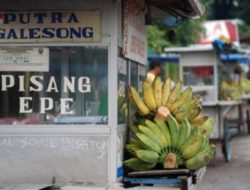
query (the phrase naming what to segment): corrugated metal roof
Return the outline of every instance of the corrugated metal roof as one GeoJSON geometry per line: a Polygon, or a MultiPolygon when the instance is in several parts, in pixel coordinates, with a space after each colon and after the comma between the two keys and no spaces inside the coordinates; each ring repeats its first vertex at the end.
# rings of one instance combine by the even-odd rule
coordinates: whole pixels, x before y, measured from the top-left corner
{"type": "Polygon", "coordinates": [[[202,16],[205,12],[205,8],[204,7],[199,1],[200,0],[149,0],[150,3],[158,8],[167,12],[171,12],[183,17],[188,18],[198,18],[202,16]]]}
{"type": "Polygon", "coordinates": [[[175,52],[173,53],[189,52],[193,52],[208,51],[213,51],[213,47],[210,43],[209,45],[197,45],[185,47],[181,47],[167,48],[164,49],[164,52],[168,53],[175,52]]]}

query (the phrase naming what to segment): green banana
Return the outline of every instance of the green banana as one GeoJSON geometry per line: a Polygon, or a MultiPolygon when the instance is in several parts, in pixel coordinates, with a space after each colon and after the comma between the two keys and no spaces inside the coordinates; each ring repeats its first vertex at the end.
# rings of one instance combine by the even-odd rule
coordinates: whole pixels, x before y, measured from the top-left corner
{"type": "Polygon", "coordinates": [[[140,150],[141,150],[139,146],[135,144],[128,144],[127,143],[126,148],[132,155],[136,156],[136,152],[140,150]]]}
{"type": "Polygon", "coordinates": [[[134,105],[135,103],[137,110],[138,108],[139,113],[143,115],[144,116],[148,115],[149,113],[150,115],[150,111],[141,98],[135,88],[131,86],[130,88],[129,86],[129,95],[130,99],[134,100],[132,102],[134,105]]]}
{"type": "Polygon", "coordinates": [[[149,120],[145,120],[145,124],[150,128],[158,139],[160,139],[163,144],[163,146],[168,146],[168,142],[166,138],[165,138],[158,125],[153,122],[149,120]]]}
{"type": "Polygon", "coordinates": [[[164,120],[161,119],[157,117],[155,117],[154,120],[155,122],[158,126],[161,132],[165,138],[167,143],[166,147],[167,146],[171,146],[171,138],[169,130],[164,120]]]}
{"type": "Polygon", "coordinates": [[[156,152],[159,153],[161,152],[161,147],[155,142],[145,135],[141,133],[137,133],[136,136],[147,148],[145,149],[154,151],[156,152]]]}
{"type": "Polygon", "coordinates": [[[179,129],[179,125],[175,118],[170,114],[167,118],[167,122],[169,129],[171,137],[171,146],[175,148],[176,147],[178,143],[179,129]]]}
{"type": "Polygon", "coordinates": [[[163,86],[162,95],[162,105],[165,106],[166,106],[171,93],[172,88],[171,85],[171,79],[169,78],[168,77],[163,86]]]}
{"type": "Polygon", "coordinates": [[[192,130],[191,134],[187,140],[185,140],[187,141],[183,143],[179,148],[182,153],[187,147],[193,143],[194,143],[194,140],[195,142],[197,136],[199,133],[199,129],[196,127],[195,126],[192,130]]]}
{"type": "Polygon", "coordinates": [[[192,128],[190,124],[186,118],[181,124],[180,122],[180,126],[179,139],[178,145],[179,147],[183,145],[187,138],[190,136],[192,128]]]}
{"type": "Polygon", "coordinates": [[[148,126],[153,133],[161,140],[165,147],[166,146],[168,145],[168,142],[164,135],[161,131],[159,127],[152,121],[148,119],[142,118],[141,118],[137,121],[143,125],[148,126]]]}
{"type": "Polygon", "coordinates": [[[182,155],[184,159],[188,159],[194,156],[198,153],[201,148],[203,144],[203,141],[204,139],[202,135],[198,135],[200,136],[197,136],[194,142],[185,149],[184,150],[182,154],[182,155]]]}
{"type": "Polygon", "coordinates": [[[155,131],[152,131],[149,127],[140,125],[138,127],[141,133],[142,133],[152,140],[153,141],[158,144],[158,146],[162,149],[164,146],[163,142],[161,140],[154,132],[155,131]]]}
{"type": "Polygon", "coordinates": [[[129,168],[137,171],[149,170],[155,167],[156,163],[148,163],[143,161],[138,158],[131,158],[131,159],[124,161],[124,165],[129,168]]]}
{"type": "Polygon", "coordinates": [[[159,154],[153,151],[145,150],[140,150],[136,151],[136,156],[141,160],[145,162],[153,164],[158,162],[159,154]]]}
{"type": "Polygon", "coordinates": [[[155,99],[154,92],[151,85],[148,81],[145,80],[143,83],[143,94],[145,103],[150,110],[154,112],[156,112],[157,108],[155,99]]]}
{"type": "Polygon", "coordinates": [[[161,106],[162,102],[162,82],[160,77],[156,77],[153,83],[153,89],[155,101],[157,108],[159,108],[161,106]]]}
{"type": "Polygon", "coordinates": [[[167,107],[170,108],[179,97],[181,93],[183,83],[184,82],[181,81],[177,82],[177,83],[171,93],[169,99],[167,103],[167,107]]]}
{"type": "Polygon", "coordinates": [[[208,147],[209,145],[209,140],[208,136],[204,135],[202,135],[203,137],[203,143],[201,147],[201,150],[207,149],[205,148],[208,147]]]}
{"type": "Polygon", "coordinates": [[[142,142],[141,142],[140,138],[139,140],[136,136],[134,137],[129,139],[129,144],[138,146],[139,147],[141,148],[139,149],[146,149],[144,150],[148,149],[148,146],[146,145],[142,142]]]}
{"type": "Polygon", "coordinates": [[[135,134],[139,132],[138,126],[134,125],[132,125],[129,127],[133,134],[135,134]]]}
{"type": "Polygon", "coordinates": [[[194,156],[198,156],[203,154],[208,153],[209,153],[211,157],[213,157],[216,151],[216,146],[212,144],[213,145],[209,145],[209,143],[206,147],[206,148],[200,150],[197,154],[197,155],[194,156]]]}
{"type": "Polygon", "coordinates": [[[192,88],[190,87],[186,89],[182,92],[184,93],[181,93],[180,97],[176,100],[177,101],[173,103],[169,108],[171,111],[175,110],[184,104],[189,100],[191,100],[192,96],[192,88]]]}
{"type": "Polygon", "coordinates": [[[186,161],[186,166],[188,169],[195,170],[201,168],[205,166],[213,159],[215,152],[215,148],[214,146],[210,146],[206,151],[201,154],[199,154],[192,158],[186,161]]]}

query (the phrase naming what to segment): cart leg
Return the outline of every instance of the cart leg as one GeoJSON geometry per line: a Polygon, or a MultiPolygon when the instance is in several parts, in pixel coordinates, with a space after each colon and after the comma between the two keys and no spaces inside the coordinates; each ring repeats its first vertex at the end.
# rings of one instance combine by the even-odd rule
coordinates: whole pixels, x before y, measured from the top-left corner
{"type": "Polygon", "coordinates": [[[224,121],[224,138],[222,144],[222,148],[225,159],[226,162],[230,162],[232,157],[232,142],[231,133],[230,129],[228,125],[228,119],[225,118],[224,121]]]}
{"type": "Polygon", "coordinates": [[[182,190],[188,190],[188,184],[187,180],[182,180],[181,189],[182,190]]]}
{"type": "Polygon", "coordinates": [[[247,118],[247,122],[248,134],[250,134],[250,114],[248,108],[246,112],[247,118]]]}
{"type": "Polygon", "coordinates": [[[238,105],[238,133],[241,134],[241,126],[244,125],[243,118],[242,106],[240,105],[238,105]]]}

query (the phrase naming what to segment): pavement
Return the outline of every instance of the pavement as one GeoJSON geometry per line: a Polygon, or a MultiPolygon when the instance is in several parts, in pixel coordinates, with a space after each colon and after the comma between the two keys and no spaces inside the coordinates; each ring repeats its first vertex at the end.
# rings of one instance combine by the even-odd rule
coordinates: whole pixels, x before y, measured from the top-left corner
{"type": "Polygon", "coordinates": [[[250,190],[250,135],[246,136],[235,137],[232,142],[233,144],[233,158],[231,162],[227,163],[226,164],[222,156],[219,156],[207,169],[207,171],[199,188],[199,190],[250,190]]]}

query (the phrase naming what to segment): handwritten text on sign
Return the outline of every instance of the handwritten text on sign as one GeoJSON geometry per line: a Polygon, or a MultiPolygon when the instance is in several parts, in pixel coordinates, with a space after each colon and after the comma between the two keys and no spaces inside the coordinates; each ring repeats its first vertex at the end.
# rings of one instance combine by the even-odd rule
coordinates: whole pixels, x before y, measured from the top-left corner
{"type": "Polygon", "coordinates": [[[146,31],[145,18],[144,5],[144,1],[140,0],[125,0],[124,5],[124,20],[123,41],[123,52],[124,56],[134,61],[144,64],[146,64],[147,58],[147,44],[146,31]]]}
{"type": "Polygon", "coordinates": [[[106,156],[107,152],[107,141],[105,140],[93,140],[81,138],[65,137],[4,137],[0,138],[0,147],[18,147],[24,149],[28,149],[34,147],[50,149],[61,149],[64,151],[73,151],[75,150],[89,152],[96,152],[97,158],[98,159],[102,159],[106,156]]]}
{"type": "Polygon", "coordinates": [[[0,13],[0,43],[12,43],[21,42],[30,43],[38,42],[42,43],[51,42],[95,42],[100,41],[101,37],[101,24],[100,11],[41,11],[37,12],[6,12],[0,13]]]}
{"type": "MultiPolygon", "coordinates": [[[[9,75],[1,75],[0,79],[1,89],[2,92],[6,92],[12,88],[17,88],[19,92],[38,92],[55,93],[59,93],[59,84],[62,84],[58,81],[56,81],[56,76],[50,76],[48,79],[48,84],[44,87],[44,76],[40,75],[33,75],[28,78],[30,85],[27,85],[27,77],[21,74],[16,77],[9,75]]],[[[87,77],[78,77],[71,76],[73,77],[63,77],[62,82],[63,83],[62,88],[62,93],[76,93],[76,91],[80,93],[89,93],[91,90],[90,79],[87,77]]],[[[33,110],[29,107],[31,107],[33,98],[31,97],[19,97],[19,113],[33,113],[33,110]]],[[[49,97],[40,97],[40,114],[44,114],[48,111],[52,110],[54,107],[54,102],[53,98],[49,97]]],[[[73,102],[73,98],[60,98],[61,111],[61,115],[70,115],[74,114],[72,109],[70,111],[70,106],[73,102]]]]}

